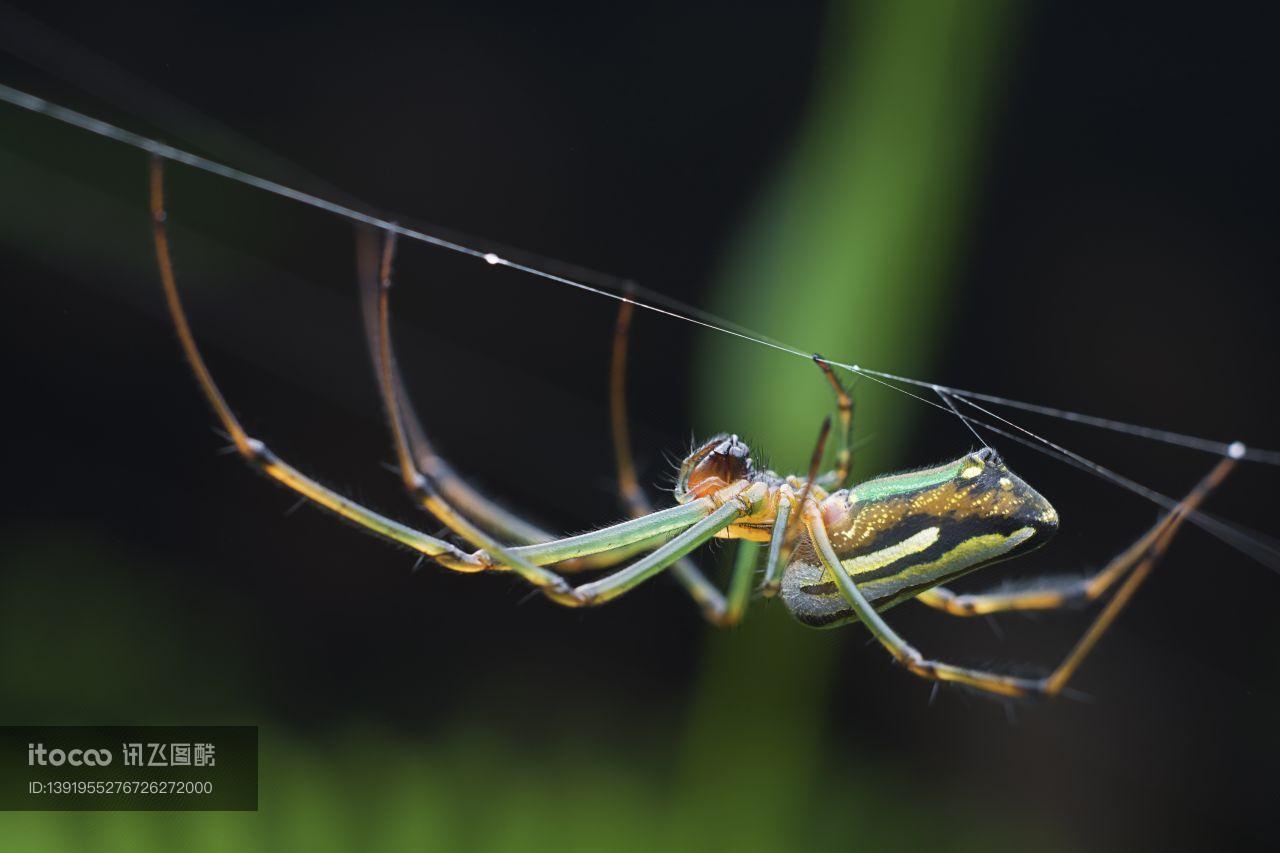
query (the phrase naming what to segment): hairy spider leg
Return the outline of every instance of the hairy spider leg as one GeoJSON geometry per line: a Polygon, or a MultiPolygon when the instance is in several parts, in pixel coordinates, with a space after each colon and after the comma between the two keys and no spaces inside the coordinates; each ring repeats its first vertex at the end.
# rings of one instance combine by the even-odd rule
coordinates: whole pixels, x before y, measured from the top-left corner
{"type": "MultiPolygon", "coordinates": [[[[390,424],[401,479],[411,499],[457,534],[476,546],[491,550],[503,546],[485,533],[486,528],[515,541],[533,544],[548,541],[554,537],[499,506],[457,476],[431,446],[412,407],[408,404],[393,345],[389,303],[396,233],[386,232],[375,276],[372,265],[363,257],[359,262],[362,307],[380,395],[390,424]],[[463,498],[461,504],[450,497],[431,470],[441,472],[453,486],[452,491],[463,498]],[[413,442],[415,435],[420,443],[415,447],[413,442]],[[421,464],[425,455],[428,465],[421,464]]],[[[641,552],[651,550],[665,540],[660,537],[650,541],[643,540],[598,553],[575,558],[556,564],[557,572],[597,569],[616,565],[641,552]]],[[[363,255],[369,251],[368,238],[359,239],[358,248],[363,255]]]]}
{"type": "Polygon", "coordinates": [[[390,340],[388,301],[391,283],[390,274],[396,235],[392,232],[386,235],[381,259],[378,292],[377,357],[380,392],[386,408],[403,483],[411,496],[426,510],[474,546],[484,549],[495,555],[535,586],[563,592],[562,581],[555,573],[536,567],[505,551],[503,545],[483,531],[441,497],[431,479],[421,474],[417,469],[408,444],[391,371],[392,357],[390,340]]]}
{"type": "Polygon", "coordinates": [[[1133,568],[1146,551],[1171,527],[1181,522],[1177,514],[1170,512],[1162,516],[1148,531],[1096,573],[1090,576],[1048,576],[1023,589],[977,593],[957,593],[941,585],[923,592],[915,600],[953,616],[966,617],[1012,611],[1051,610],[1089,604],[1099,599],[1133,568]]]}
{"type": "Polygon", "coordinates": [[[150,190],[153,237],[159,270],[169,312],[186,359],[204,395],[241,456],[262,472],[327,509],[376,533],[432,557],[448,555],[456,561],[460,570],[480,571],[485,567],[447,542],[424,534],[365,509],[354,502],[311,480],[282,461],[261,442],[247,434],[211,376],[196,344],[179,297],[173,271],[167,229],[163,195],[163,161],[157,157],[151,159],[150,190]]]}
{"type": "MultiPolygon", "coordinates": [[[[554,534],[541,529],[489,499],[469,484],[437,451],[429,440],[415,411],[393,355],[390,368],[393,391],[400,404],[397,414],[420,475],[431,479],[442,496],[485,529],[516,544],[533,544],[555,538],[554,534]]],[[[357,256],[357,275],[361,306],[372,363],[376,373],[380,374],[379,303],[381,282],[390,282],[390,256],[379,231],[363,225],[356,228],[357,256]]],[[[381,393],[382,380],[379,374],[379,388],[381,393]]]]}
{"type": "Polygon", "coordinates": [[[755,485],[724,501],[705,498],[586,534],[490,553],[484,549],[468,554],[449,543],[396,522],[328,488],[298,471],[245,431],[210,374],[191,331],[177,289],[167,231],[167,216],[164,204],[164,159],[153,155],[149,177],[153,240],[166,301],[182,350],[204,396],[230,436],[238,453],[255,469],[317,504],[385,539],[404,545],[455,571],[513,570],[522,574],[556,603],[573,607],[601,604],[629,591],[762,505],[767,494],[763,486],[755,485]],[[670,539],[649,555],[603,578],[574,588],[553,572],[540,569],[544,565],[659,537],[670,539]]]}
{"type": "Polygon", "coordinates": [[[929,680],[957,683],[991,693],[1010,697],[1057,696],[1102,636],[1108,629],[1165,552],[1184,521],[1224,479],[1236,465],[1236,457],[1229,455],[1222,458],[1157,527],[1154,536],[1149,533],[1124,552],[1106,570],[1121,575],[1134,565],[1126,580],[1069,653],[1050,675],[1039,679],[1017,677],[962,667],[927,659],[893,630],[875,610],[843,567],[828,538],[820,511],[815,507],[806,509],[805,522],[819,558],[863,623],[898,662],[914,674],[929,680]]]}

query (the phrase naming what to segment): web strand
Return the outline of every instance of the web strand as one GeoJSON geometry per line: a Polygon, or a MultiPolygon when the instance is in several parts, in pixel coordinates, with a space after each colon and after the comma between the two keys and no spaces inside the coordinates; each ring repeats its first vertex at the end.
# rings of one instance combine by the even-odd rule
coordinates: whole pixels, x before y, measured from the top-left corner
{"type": "Polygon", "coordinates": [[[940,399],[946,404],[948,408],[968,429],[972,433],[979,443],[979,447],[985,446],[986,443],[975,427],[971,419],[965,418],[959,411],[951,397],[948,393],[938,386],[934,385],[933,389],[940,399]]]}
{"type": "MultiPolygon", "coordinates": [[[[642,309],[807,360],[817,358],[812,352],[790,345],[629,282],[594,273],[518,250],[503,250],[521,260],[472,247],[263,178],[124,129],[0,83],[0,100],[160,157],[393,234],[616,301],[628,301],[642,309]],[[617,288],[617,293],[604,287],[606,279],[617,288]],[[576,276],[551,272],[552,267],[576,276]]],[[[1237,442],[1225,442],[937,384],[864,367],[818,358],[829,366],[850,371],[957,417],[983,442],[974,425],[1014,440],[1139,495],[1168,510],[1178,502],[1039,436],[975,402],[981,401],[1162,443],[1279,467],[1280,451],[1251,448],[1237,442]],[[1009,431],[962,413],[955,404],[956,399],[1009,427],[1009,431]],[[901,386],[906,385],[934,391],[946,406],[901,386]]],[[[1280,546],[1268,538],[1197,511],[1190,519],[1219,538],[1272,569],[1280,572],[1280,546]]]]}
{"type": "MultiPolygon", "coordinates": [[[[629,299],[623,292],[616,292],[535,266],[545,260],[528,253],[512,250],[527,260],[518,261],[398,224],[390,219],[363,212],[231,167],[118,127],[0,83],[0,100],[178,163],[410,239],[617,301],[629,299]]],[[[826,364],[858,374],[929,389],[953,397],[974,399],[1157,441],[1220,455],[1228,453],[1233,443],[1128,423],[906,377],[853,364],[821,359],[826,364]]],[[[809,351],[779,341],[717,316],[640,287],[634,293],[644,295],[648,302],[629,298],[637,307],[808,360],[815,356],[809,351]]],[[[1280,467],[1280,451],[1247,447],[1242,459],[1280,467]]],[[[569,267],[563,263],[547,261],[543,266],[569,267]]],[[[612,278],[597,274],[584,274],[583,278],[612,278]]]]}
{"type": "MultiPolygon", "coordinates": [[[[855,365],[837,365],[862,375],[873,375],[902,383],[935,389],[940,388],[950,396],[978,400],[1138,437],[1219,455],[1229,455],[1238,443],[1208,439],[1177,432],[1144,426],[978,392],[938,385],[920,380],[872,370],[855,365]]],[[[1280,451],[1266,450],[1246,447],[1242,459],[1271,465],[1280,465],[1280,451]]]]}
{"type": "MultiPolygon", "coordinates": [[[[882,379],[883,374],[867,374],[868,379],[958,418],[983,442],[975,427],[979,427],[1033,449],[1056,460],[1081,470],[1128,491],[1168,511],[1173,511],[1179,501],[1118,473],[1035,433],[945,388],[934,388],[946,406],[882,379]],[[1006,425],[1008,430],[960,412],[952,400],[957,399],[1006,425]]],[[[1280,573],[1280,543],[1264,534],[1224,521],[1199,509],[1188,514],[1187,519],[1220,540],[1274,571],[1280,573]]],[[[1227,445],[1225,454],[1243,459],[1241,445],[1227,445]]]]}

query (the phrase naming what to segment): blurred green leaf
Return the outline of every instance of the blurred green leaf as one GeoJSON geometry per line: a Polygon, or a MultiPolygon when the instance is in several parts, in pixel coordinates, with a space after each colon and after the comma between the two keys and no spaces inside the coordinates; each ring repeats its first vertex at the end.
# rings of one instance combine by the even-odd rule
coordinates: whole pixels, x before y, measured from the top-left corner
{"type": "MultiPolygon", "coordinates": [[[[813,106],[789,159],[765,192],[725,264],[709,309],[792,345],[822,347],[823,355],[908,375],[928,376],[945,336],[951,274],[977,174],[989,91],[1002,66],[1016,5],[994,0],[981,2],[839,4],[831,10],[813,106]]],[[[796,815],[810,814],[832,777],[867,773],[869,769],[827,766],[827,698],[833,690],[834,657],[841,645],[862,645],[857,628],[827,635],[791,625],[775,603],[770,613],[751,612],[741,630],[709,640],[700,692],[686,735],[685,794],[692,805],[687,818],[723,828],[733,846],[783,850],[796,841],[796,815]]],[[[739,432],[780,471],[804,472],[823,415],[833,409],[832,393],[813,364],[726,336],[706,335],[698,369],[699,432],[739,432]]],[[[863,384],[854,428],[872,442],[856,454],[855,476],[894,466],[910,427],[911,408],[901,395],[867,394],[863,384]]],[[[861,784],[873,799],[880,789],[869,775],[861,784]]],[[[880,795],[877,808],[893,806],[880,795]]]]}

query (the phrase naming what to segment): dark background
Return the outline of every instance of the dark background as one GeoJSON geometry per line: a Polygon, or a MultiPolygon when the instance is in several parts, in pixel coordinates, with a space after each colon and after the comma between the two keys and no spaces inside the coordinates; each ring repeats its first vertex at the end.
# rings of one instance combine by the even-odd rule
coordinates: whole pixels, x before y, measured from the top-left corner
{"type": "MultiPolygon", "coordinates": [[[[680,752],[707,678],[703,623],[668,581],[594,613],[560,612],[507,579],[451,576],[304,508],[225,457],[166,325],[150,256],[142,153],[2,107],[5,423],[2,699],[12,721],[254,722],[263,725],[262,819],[299,814],[275,839],[369,840],[358,818],[326,835],[335,808],[314,786],[386,781],[367,753],[425,764],[419,795],[402,794],[404,814],[449,800],[455,789],[505,793],[439,819],[502,823],[509,799],[545,787],[563,812],[537,809],[551,839],[596,801],[630,800],[642,823],[613,822],[611,840],[641,845],[675,807],[662,796],[690,773],[680,752]]],[[[827,10],[818,5],[635,8],[438,4],[403,10],[315,5],[187,4],[141,13],[68,2],[28,11],[69,46],[10,13],[3,82],[335,198],[348,198],[629,279],[699,307],[730,239],[804,120],[827,10]]],[[[1278,269],[1274,21],[1236,12],[1045,3],[1023,8],[1011,30],[955,269],[945,351],[931,379],[1130,421],[1275,448],[1273,287],[1278,269]]],[[[1016,708],[948,691],[930,706],[929,688],[894,670],[856,629],[816,636],[843,649],[820,705],[824,748],[805,778],[778,777],[777,787],[815,786],[814,814],[770,813],[770,790],[738,791],[732,773],[709,774],[742,825],[771,824],[790,840],[1092,849],[1262,847],[1275,835],[1276,574],[1199,531],[1189,531],[1075,684],[1093,699],[1016,708]]],[[[170,177],[178,273],[215,372],[249,428],[306,471],[408,521],[414,517],[379,464],[391,458],[355,314],[350,228],[330,216],[177,168],[170,177]]],[[[397,296],[404,361],[426,422],[454,463],[557,529],[581,530],[615,519],[604,400],[612,303],[418,246],[403,247],[397,296]]],[[[698,331],[645,317],[635,339],[633,404],[646,479],[659,482],[690,441],[698,331]]],[[[1031,572],[1096,566],[1156,517],[1151,505],[1090,477],[1010,446],[1019,470],[1062,509],[1061,551],[1037,555],[1031,572]]],[[[952,659],[1051,663],[1071,644],[1082,617],[1001,618],[1001,632],[904,607],[894,622],[927,650],[952,659]]],[[[1181,493],[1212,460],[1193,453],[1039,420],[1061,441],[1171,495],[1181,493]]],[[[1213,512],[1273,534],[1275,470],[1248,465],[1211,505],[1213,512]]],[[[918,424],[902,468],[966,449],[946,419],[918,424]]],[[[227,824],[208,840],[262,838],[268,824],[227,824]]],[[[856,343],[817,341],[835,357],[857,358],[856,343]]],[[[762,713],[760,741],[789,738],[762,713]]],[[[75,839],[101,841],[98,824],[79,822],[75,839]]],[[[149,824],[136,837],[172,839],[149,824]]]]}

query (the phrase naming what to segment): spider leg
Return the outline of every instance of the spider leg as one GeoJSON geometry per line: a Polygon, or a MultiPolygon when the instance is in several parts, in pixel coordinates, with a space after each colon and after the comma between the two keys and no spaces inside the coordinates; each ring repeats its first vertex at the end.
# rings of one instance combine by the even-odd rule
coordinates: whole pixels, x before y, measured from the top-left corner
{"type": "Polygon", "coordinates": [[[787,501],[779,501],[776,510],[774,525],[771,532],[770,541],[761,588],[762,596],[775,597],[780,589],[780,578],[779,569],[784,563],[784,545],[789,527],[789,517],[793,506],[787,501]]]}
{"type": "Polygon", "coordinates": [[[1170,536],[1216,484],[1202,482],[1171,511],[1162,516],[1150,529],[1093,575],[1084,577],[1070,576],[1048,577],[1033,585],[1023,589],[970,594],[957,593],[944,587],[935,587],[916,596],[916,600],[954,616],[965,617],[1011,611],[1050,610],[1091,603],[1099,599],[1132,570],[1166,536],[1170,536]]]}
{"type": "Polygon", "coordinates": [[[847,487],[852,468],[854,400],[852,396],[836,376],[831,366],[819,355],[815,353],[813,359],[823,373],[835,392],[837,404],[837,417],[840,425],[835,469],[825,475],[817,482],[824,487],[832,491],[847,487]]]}
{"type": "Polygon", "coordinates": [[[1085,577],[1064,575],[1047,577],[1023,589],[977,593],[958,593],[942,586],[932,588],[916,596],[917,601],[953,616],[968,617],[1004,612],[1052,610],[1088,604],[1098,600],[1132,569],[1162,533],[1179,522],[1179,517],[1170,512],[1164,516],[1149,530],[1095,574],[1085,577]]]}
{"type": "Polygon", "coordinates": [[[843,568],[830,542],[817,507],[806,508],[805,523],[819,557],[860,619],[896,660],[914,674],[926,679],[959,683],[990,693],[1013,697],[1043,696],[1052,697],[1059,694],[1080,665],[1131,599],[1168,547],[1185,519],[1226,476],[1236,464],[1236,458],[1228,456],[1222,459],[1169,514],[1167,523],[1157,526],[1155,535],[1143,536],[1141,549],[1127,549],[1120,559],[1127,557],[1132,566],[1115,570],[1119,576],[1128,571],[1127,578],[1066,657],[1049,676],[1038,679],[1015,677],[987,671],[962,667],[927,659],[893,630],[876,611],[843,568]]]}
{"type": "Polygon", "coordinates": [[[150,173],[151,211],[156,255],[166,301],[179,343],[201,390],[239,453],[249,465],[314,503],[384,538],[406,546],[453,570],[467,572],[506,570],[518,573],[556,603],[574,607],[599,604],[622,595],[763,504],[765,490],[757,485],[725,500],[706,498],[586,534],[510,549],[497,546],[467,554],[451,544],[394,521],[326,487],[289,465],[259,440],[248,435],[223,396],[206,365],[192,333],[176,285],[168,239],[163,190],[163,159],[153,156],[150,173]],[[667,541],[647,556],[602,579],[574,588],[558,575],[539,566],[643,542],[667,541]]]}
{"type": "MultiPolygon", "coordinates": [[[[399,471],[407,492],[413,500],[457,534],[478,547],[491,547],[492,539],[482,534],[488,532],[520,545],[551,541],[555,536],[502,507],[468,484],[433,448],[408,397],[394,352],[390,326],[389,294],[395,232],[386,233],[381,250],[377,248],[374,230],[363,228],[357,231],[357,262],[362,311],[379,390],[392,430],[399,471]]],[[[558,571],[577,571],[611,566],[658,544],[643,542],[558,564],[558,571]]]]}
{"type": "MultiPolygon", "coordinates": [[[[504,547],[483,529],[488,528],[517,542],[533,543],[550,541],[555,538],[495,504],[465,482],[433,451],[416,416],[404,400],[404,388],[392,345],[389,301],[392,282],[391,269],[395,245],[395,232],[385,234],[377,276],[361,275],[362,309],[373,318],[367,326],[380,394],[390,424],[398,466],[405,489],[416,503],[474,546],[495,553],[504,547]],[[464,501],[457,503],[445,493],[445,482],[464,501]]],[[[564,562],[556,566],[559,571],[588,569],[614,565],[639,552],[659,545],[660,541],[640,542],[564,562]]]]}
{"type": "MultiPolygon", "coordinates": [[[[761,590],[763,597],[775,597],[779,591],[781,583],[778,572],[779,567],[787,562],[796,537],[802,525],[802,514],[788,520],[791,508],[786,502],[779,500],[770,541],[771,545],[768,556],[761,590]]],[[[829,414],[823,421],[811,458],[804,486],[795,504],[803,507],[807,505],[812,486],[818,478],[818,471],[822,461],[831,426],[831,418],[829,414]]]]}
{"type": "MultiPolygon", "coordinates": [[[[633,303],[625,297],[620,304],[615,326],[610,367],[610,414],[615,461],[621,502],[634,519],[653,513],[653,507],[638,481],[631,444],[626,390],[630,327],[634,312],[633,303]]],[[[741,620],[746,604],[731,611],[724,596],[705,576],[691,559],[681,558],[671,568],[672,574],[699,607],[707,621],[718,626],[728,626],[741,620]]],[[[737,543],[741,550],[748,543],[737,543]]]]}
{"type": "Polygon", "coordinates": [[[1073,674],[1132,598],[1136,591],[1150,574],[1156,563],[1164,554],[1186,518],[1196,510],[1210,492],[1217,488],[1238,462],[1235,456],[1224,456],[1214,467],[1169,514],[1173,519],[1153,540],[1147,548],[1134,556],[1136,564],[1120,587],[1065,659],[1045,681],[1045,694],[1052,696],[1060,692],[1073,674]]]}
{"type": "MultiPolygon", "coordinates": [[[[493,567],[481,555],[469,555],[447,542],[422,533],[379,514],[322,485],[282,460],[261,441],[248,435],[212,378],[195,341],[177,290],[167,232],[167,215],[164,205],[164,178],[163,159],[153,155],[150,173],[150,201],[155,249],[167,305],[184,354],[203,392],[238,452],[251,466],[315,503],[375,533],[409,547],[453,569],[461,571],[480,571],[493,567]]],[[[500,547],[491,549],[532,584],[547,591],[566,592],[569,585],[556,574],[528,563],[524,559],[503,554],[500,547]]]]}
{"type": "Polygon", "coordinates": [[[574,588],[570,598],[563,600],[558,596],[551,596],[553,600],[572,606],[593,605],[603,603],[623,594],[649,578],[670,567],[687,554],[758,507],[766,496],[763,487],[752,487],[726,502],[700,521],[694,524],[651,553],[631,564],[601,579],[574,588]]]}
{"type": "MultiPolygon", "coordinates": [[[[554,539],[554,535],[531,524],[492,501],[468,484],[436,450],[428,438],[406,390],[398,364],[393,353],[388,366],[392,395],[399,403],[390,419],[399,421],[399,430],[408,446],[419,473],[433,482],[441,495],[486,529],[515,543],[530,544],[554,539]]],[[[379,245],[379,232],[367,227],[359,227],[357,231],[357,274],[367,341],[384,404],[389,406],[385,390],[380,311],[382,290],[390,286],[390,266],[395,234],[386,234],[379,245]]],[[[386,347],[394,353],[394,349],[389,343],[386,347]]],[[[405,466],[400,459],[401,473],[405,466]]]]}

